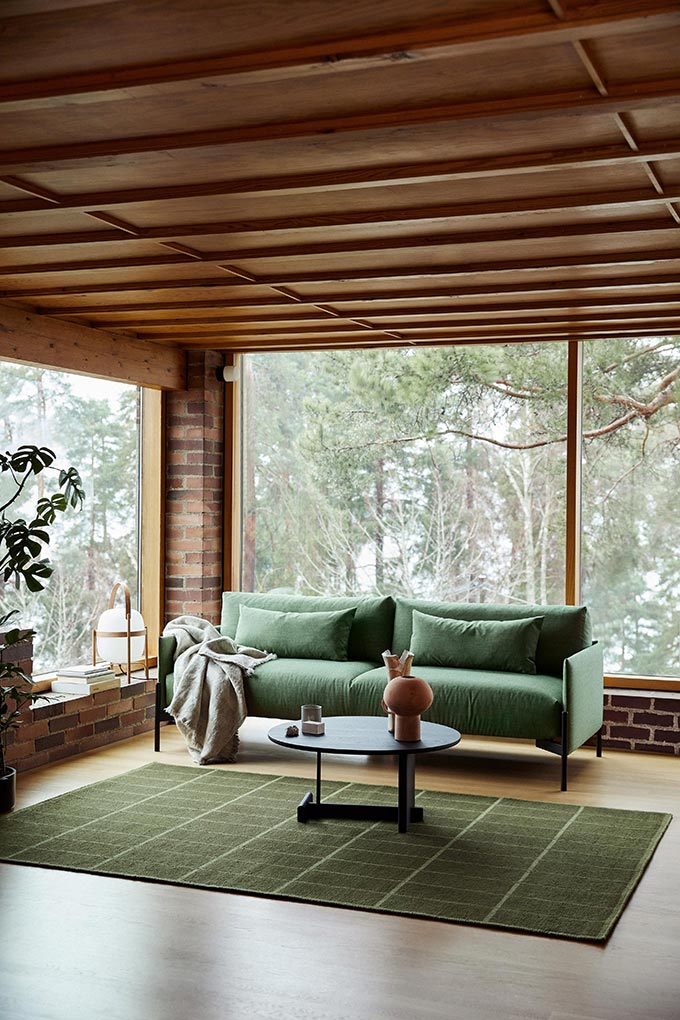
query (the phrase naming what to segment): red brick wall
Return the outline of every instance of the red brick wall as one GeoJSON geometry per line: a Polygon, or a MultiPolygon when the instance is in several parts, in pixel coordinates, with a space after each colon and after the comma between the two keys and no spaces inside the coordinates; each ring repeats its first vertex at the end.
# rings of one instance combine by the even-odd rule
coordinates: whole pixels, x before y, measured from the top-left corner
{"type": "Polygon", "coordinates": [[[605,691],[603,745],[610,748],[680,755],[680,695],[651,691],[639,692],[629,691],[613,692],[605,691]]]}
{"type": "Polygon", "coordinates": [[[219,352],[193,351],[188,354],[188,389],[167,394],[165,548],[165,621],[182,614],[197,615],[218,624],[221,610],[222,576],[224,421],[225,385],[216,378],[216,370],[225,360],[219,352]]]}
{"type": "Polygon", "coordinates": [[[155,680],[141,680],[117,689],[111,689],[80,697],[49,695],[50,702],[39,701],[22,712],[22,725],[8,734],[7,749],[7,764],[22,771],[40,766],[151,730],[153,726],[155,698],[155,680]]]}

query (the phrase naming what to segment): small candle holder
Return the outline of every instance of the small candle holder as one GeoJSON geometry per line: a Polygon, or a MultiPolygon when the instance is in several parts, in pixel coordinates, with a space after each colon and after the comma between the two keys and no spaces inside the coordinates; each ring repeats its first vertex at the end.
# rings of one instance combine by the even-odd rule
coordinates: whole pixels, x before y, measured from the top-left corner
{"type": "Polygon", "coordinates": [[[318,705],[303,705],[301,708],[301,729],[303,735],[324,735],[325,731],[325,725],[322,719],[322,706],[318,705]]]}

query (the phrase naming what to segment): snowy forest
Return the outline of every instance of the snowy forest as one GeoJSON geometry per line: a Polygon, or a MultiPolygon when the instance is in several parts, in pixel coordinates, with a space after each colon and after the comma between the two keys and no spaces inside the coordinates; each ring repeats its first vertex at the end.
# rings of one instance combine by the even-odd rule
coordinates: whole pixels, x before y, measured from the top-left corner
{"type": "MultiPolygon", "coordinates": [[[[242,587],[246,590],[284,589],[306,593],[399,593],[458,601],[548,603],[564,602],[567,346],[562,342],[538,344],[312,352],[251,355],[244,358],[242,587]]],[[[604,644],[607,670],[646,675],[680,675],[680,520],[676,509],[680,477],[680,417],[677,404],[680,340],[631,338],[584,343],[582,597],[592,610],[596,637],[604,644]]]]}
{"type": "MultiPolygon", "coordinates": [[[[114,581],[124,579],[134,594],[137,586],[137,532],[138,394],[136,387],[3,362],[0,378],[0,425],[4,450],[14,450],[22,443],[48,446],[57,453],[56,467],[74,466],[81,474],[86,495],[83,511],[66,513],[53,527],[47,555],[55,569],[45,591],[34,594],[8,586],[0,591],[1,610],[19,609],[22,624],[36,629],[34,671],[38,672],[89,660],[91,653],[91,629],[107,602],[114,581]]],[[[16,510],[27,515],[53,481],[49,471],[39,475],[36,484],[16,510]]]]}

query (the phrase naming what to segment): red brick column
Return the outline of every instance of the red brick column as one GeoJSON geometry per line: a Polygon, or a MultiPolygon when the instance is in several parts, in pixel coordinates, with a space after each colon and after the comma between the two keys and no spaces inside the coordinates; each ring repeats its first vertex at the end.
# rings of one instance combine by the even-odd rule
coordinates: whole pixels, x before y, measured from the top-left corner
{"type": "Polygon", "coordinates": [[[216,376],[216,369],[224,364],[223,354],[211,351],[193,351],[188,354],[188,389],[168,393],[166,423],[165,601],[165,620],[184,614],[197,615],[218,624],[221,610],[223,548],[224,436],[225,386],[216,376]]]}

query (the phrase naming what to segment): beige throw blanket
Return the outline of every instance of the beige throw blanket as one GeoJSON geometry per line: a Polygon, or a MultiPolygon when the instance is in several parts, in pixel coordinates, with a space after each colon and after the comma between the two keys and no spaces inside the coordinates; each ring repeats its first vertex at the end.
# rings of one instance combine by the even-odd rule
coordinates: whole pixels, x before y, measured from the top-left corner
{"type": "Polygon", "coordinates": [[[244,678],[250,676],[256,666],[276,657],[260,650],[238,646],[207,621],[191,616],[180,616],[167,624],[163,634],[175,637],[177,644],[175,655],[173,699],[167,710],[174,719],[187,744],[190,755],[199,765],[235,761],[239,743],[238,730],[248,714],[244,691],[244,678]]]}

